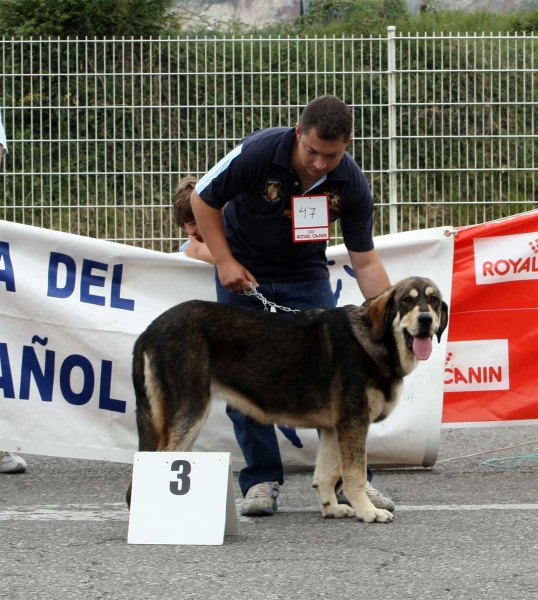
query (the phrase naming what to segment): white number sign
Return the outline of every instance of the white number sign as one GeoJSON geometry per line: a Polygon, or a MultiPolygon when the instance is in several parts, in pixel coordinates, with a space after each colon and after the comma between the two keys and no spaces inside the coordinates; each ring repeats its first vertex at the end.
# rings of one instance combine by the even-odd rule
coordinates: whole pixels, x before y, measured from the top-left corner
{"type": "Polygon", "coordinates": [[[231,470],[230,453],[176,452],[137,452],[134,457],[132,494],[128,538],[128,544],[168,544],[219,545],[223,543],[225,535],[238,535],[238,525],[231,470]]]}

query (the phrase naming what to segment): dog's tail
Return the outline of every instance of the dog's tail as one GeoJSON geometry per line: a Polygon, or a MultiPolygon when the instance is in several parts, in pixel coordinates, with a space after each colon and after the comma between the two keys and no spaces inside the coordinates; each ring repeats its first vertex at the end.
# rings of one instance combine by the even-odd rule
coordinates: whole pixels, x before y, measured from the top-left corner
{"type": "MultiPolygon", "coordinates": [[[[153,389],[148,384],[152,379],[152,370],[147,347],[142,334],[137,340],[133,349],[132,372],[132,378],[136,401],[136,417],[139,441],[139,451],[156,451],[161,449],[163,433],[162,420],[162,410],[159,411],[157,402],[153,397],[153,389]],[[154,413],[161,414],[161,421],[154,419],[154,413]],[[161,425],[160,431],[158,425],[160,421],[161,425]]],[[[131,503],[132,485],[131,481],[126,494],[126,502],[130,508],[131,503]]]]}
{"type": "Polygon", "coordinates": [[[155,377],[151,350],[146,343],[142,334],[136,342],[133,350],[132,377],[136,400],[136,416],[139,439],[139,451],[156,451],[163,450],[166,445],[165,408],[164,398],[156,377],[155,377]]]}

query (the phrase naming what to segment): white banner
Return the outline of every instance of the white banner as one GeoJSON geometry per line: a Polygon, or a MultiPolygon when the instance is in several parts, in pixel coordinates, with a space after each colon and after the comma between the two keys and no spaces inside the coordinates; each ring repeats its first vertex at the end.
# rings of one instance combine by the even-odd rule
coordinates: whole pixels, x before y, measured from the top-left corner
{"type": "MultiPolygon", "coordinates": [[[[136,338],[153,319],[169,307],[192,298],[215,300],[213,267],[179,253],[167,254],[8,222],[0,221],[0,450],[78,458],[131,462],[138,445],[135,421],[135,403],[130,376],[132,347],[136,338]]],[[[399,405],[387,420],[371,427],[368,448],[370,465],[430,465],[435,462],[439,443],[447,333],[439,346],[435,343],[432,357],[407,378],[399,405]]],[[[379,237],[375,244],[393,282],[412,274],[434,279],[449,302],[452,283],[453,235],[445,235],[446,227],[379,237]]],[[[196,445],[195,451],[231,451],[235,469],[244,464],[223,402],[216,402],[196,445]]],[[[344,246],[335,246],[328,250],[332,286],[339,306],[363,302],[344,246]]],[[[278,431],[283,461],[287,468],[314,466],[318,432],[303,429],[297,433],[305,447],[298,449],[278,431]]]]}

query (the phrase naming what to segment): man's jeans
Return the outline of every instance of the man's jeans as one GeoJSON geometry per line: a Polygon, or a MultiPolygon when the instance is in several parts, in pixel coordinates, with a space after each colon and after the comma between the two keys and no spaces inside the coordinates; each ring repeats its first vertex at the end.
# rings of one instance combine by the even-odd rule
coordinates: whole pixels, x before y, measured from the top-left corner
{"type": "MultiPolygon", "coordinates": [[[[283,484],[284,479],[282,462],[274,426],[261,424],[253,419],[227,406],[227,413],[233,423],[236,438],[244,456],[246,467],[239,473],[239,484],[244,497],[250,487],[259,483],[273,481],[283,484]]],[[[304,310],[316,308],[334,308],[336,304],[329,278],[310,281],[287,283],[261,283],[257,289],[264,297],[278,305],[294,309],[304,310]]],[[[256,297],[232,293],[222,286],[216,274],[217,301],[223,303],[263,311],[263,302],[256,297]]]]}

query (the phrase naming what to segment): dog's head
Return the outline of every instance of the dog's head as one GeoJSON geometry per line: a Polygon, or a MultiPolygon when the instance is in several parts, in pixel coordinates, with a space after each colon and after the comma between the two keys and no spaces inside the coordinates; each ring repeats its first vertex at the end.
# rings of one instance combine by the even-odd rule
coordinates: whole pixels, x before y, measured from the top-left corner
{"type": "Polygon", "coordinates": [[[432,349],[432,336],[436,335],[439,342],[448,322],[448,306],[443,300],[438,287],[429,279],[418,277],[409,277],[398,282],[378,297],[368,300],[365,304],[368,320],[370,324],[370,335],[373,341],[378,342],[386,335],[391,326],[394,337],[403,344],[408,352],[413,354],[416,360],[426,360],[430,356],[432,349]]]}

